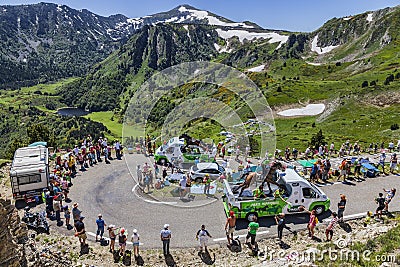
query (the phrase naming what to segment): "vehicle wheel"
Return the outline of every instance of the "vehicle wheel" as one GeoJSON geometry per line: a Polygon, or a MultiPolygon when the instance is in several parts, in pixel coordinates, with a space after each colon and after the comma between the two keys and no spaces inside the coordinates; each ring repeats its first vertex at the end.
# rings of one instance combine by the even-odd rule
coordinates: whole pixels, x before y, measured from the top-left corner
{"type": "Polygon", "coordinates": [[[254,217],[258,217],[257,213],[249,213],[246,215],[246,219],[251,222],[252,222],[254,217]]]}
{"type": "Polygon", "coordinates": [[[198,183],[202,183],[203,179],[198,177],[198,178],[195,179],[195,182],[198,183]]]}
{"type": "Polygon", "coordinates": [[[317,215],[319,215],[323,213],[325,209],[324,206],[318,206],[314,207],[314,209],[317,215]]]}

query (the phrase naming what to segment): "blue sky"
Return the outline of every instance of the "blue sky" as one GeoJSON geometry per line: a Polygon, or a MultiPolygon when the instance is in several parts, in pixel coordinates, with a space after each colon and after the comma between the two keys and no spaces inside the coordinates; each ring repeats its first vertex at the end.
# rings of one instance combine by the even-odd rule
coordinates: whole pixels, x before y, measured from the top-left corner
{"type": "MultiPolygon", "coordinates": [[[[356,14],[391,6],[400,5],[400,0],[289,0],[277,0],[273,1],[267,0],[184,0],[119,0],[41,0],[44,2],[50,2],[60,4],[64,4],[76,9],[81,9],[85,8],[97,14],[105,16],[119,13],[131,17],[138,17],[155,13],[169,10],[181,4],[188,4],[201,9],[207,10],[235,21],[241,21],[248,20],[256,23],[265,28],[295,31],[311,31],[315,30],[332,17],[342,17],[356,14]]],[[[0,0],[1,5],[27,4],[40,2],[42,1],[22,0],[0,0]]]]}

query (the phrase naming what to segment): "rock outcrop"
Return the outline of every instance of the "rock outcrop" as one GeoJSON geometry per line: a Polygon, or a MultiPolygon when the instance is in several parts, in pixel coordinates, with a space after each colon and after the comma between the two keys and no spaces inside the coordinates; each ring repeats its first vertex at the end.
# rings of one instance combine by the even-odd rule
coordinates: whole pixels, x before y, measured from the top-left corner
{"type": "Polygon", "coordinates": [[[21,222],[17,209],[12,205],[10,200],[0,199],[0,266],[7,266],[12,267],[27,266],[27,262],[24,251],[23,243],[26,242],[28,230],[25,223],[21,222]]]}

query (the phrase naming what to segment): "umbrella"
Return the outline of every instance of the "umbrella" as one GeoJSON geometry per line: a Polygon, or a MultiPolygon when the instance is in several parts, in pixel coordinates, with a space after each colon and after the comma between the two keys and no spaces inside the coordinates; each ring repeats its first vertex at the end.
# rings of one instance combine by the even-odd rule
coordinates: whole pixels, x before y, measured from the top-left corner
{"type": "Polygon", "coordinates": [[[306,168],[311,168],[313,165],[317,160],[298,160],[297,162],[302,166],[306,168]]]}
{"type": "Polygon", "coordinates": [[[47,146],[47,142],[39,141],[40,142],[35,142],[27,146],[30,147],[34,147],[41,146],[45,147],[47,146]]]}

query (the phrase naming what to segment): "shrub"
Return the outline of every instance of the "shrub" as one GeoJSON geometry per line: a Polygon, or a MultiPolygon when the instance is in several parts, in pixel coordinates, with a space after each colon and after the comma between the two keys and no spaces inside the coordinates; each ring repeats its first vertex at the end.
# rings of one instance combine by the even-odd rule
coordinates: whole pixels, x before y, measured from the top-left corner
{"type": "Polygon", "coordinates": [[[362,85],[361,86],[362,88],[367,87],[368,87],[368,81],[363,81],[362,85]]]}
{"type": "Polygon", "coordinates": [[[393,123],[390,127],[390,129],[394,131],[394,130],[398,130],[399,128],[399,126],[396,122],[394,125],[393,123]]]}

